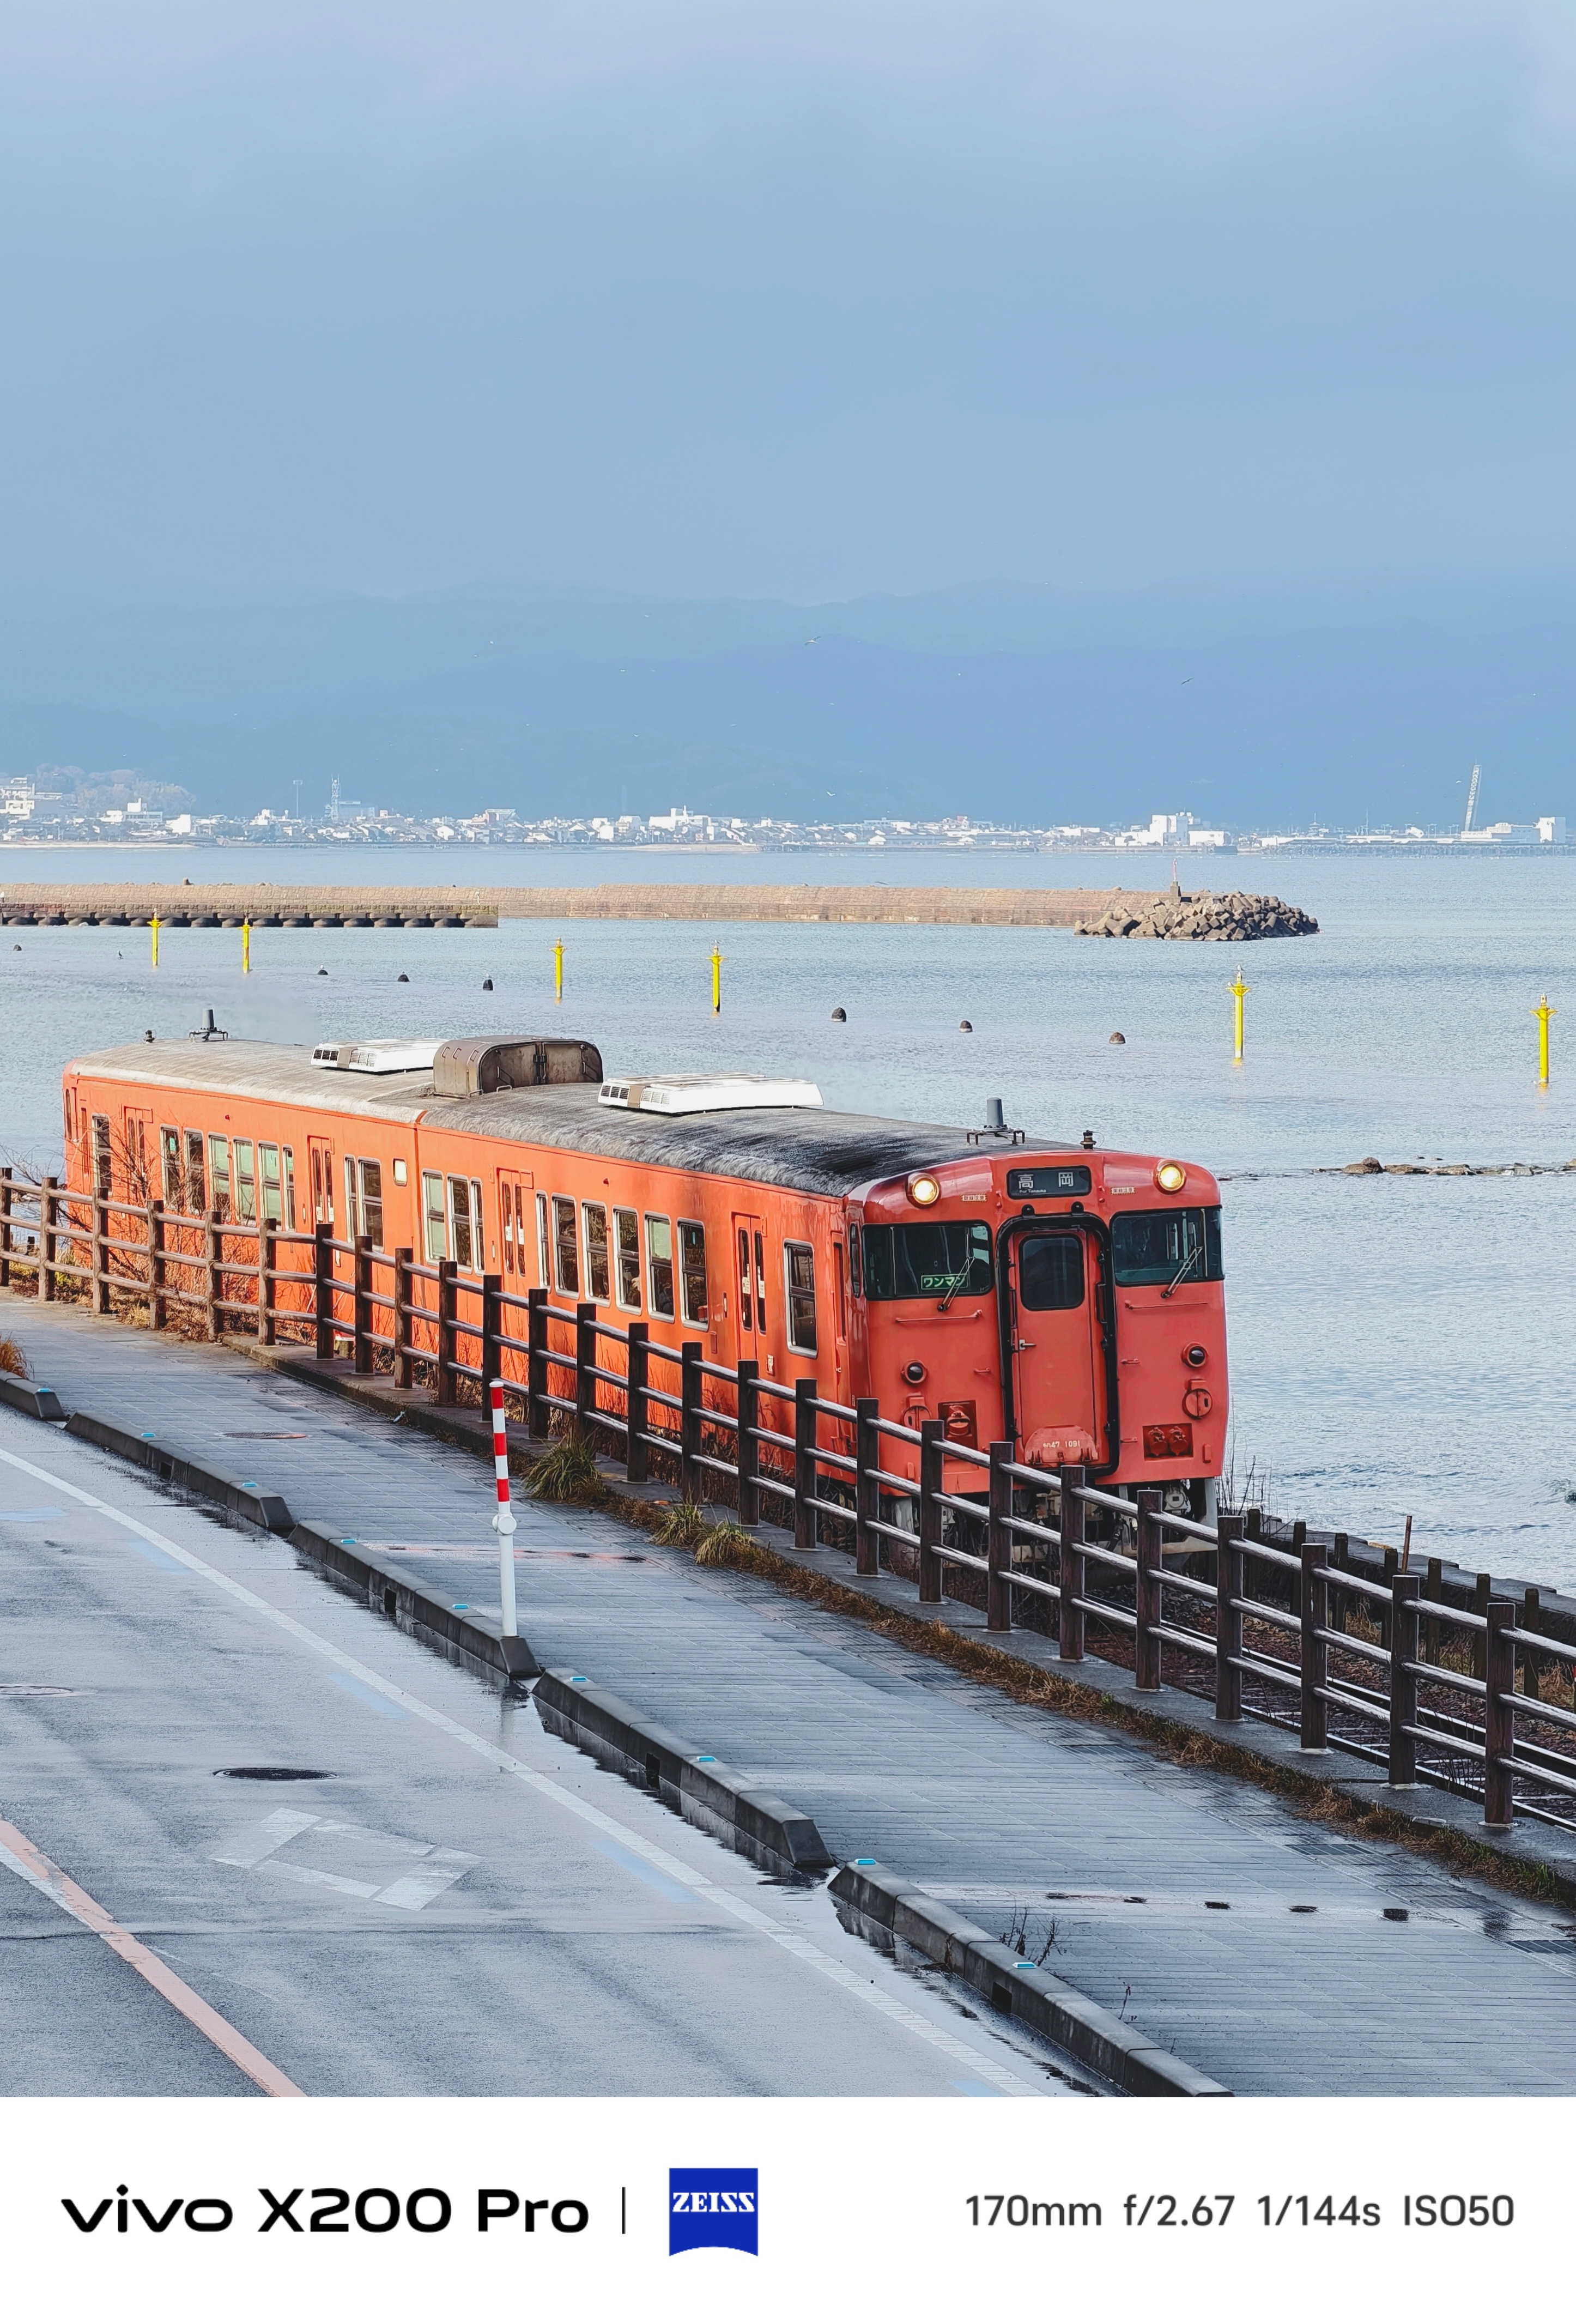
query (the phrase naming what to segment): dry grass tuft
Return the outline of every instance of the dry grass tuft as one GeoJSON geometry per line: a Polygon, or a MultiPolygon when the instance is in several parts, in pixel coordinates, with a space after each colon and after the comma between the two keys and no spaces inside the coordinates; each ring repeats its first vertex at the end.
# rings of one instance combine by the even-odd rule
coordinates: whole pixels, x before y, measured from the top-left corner
{"type": "Polygon", "coordinates": [[[586,1437],[572,1427],[560,1434],[547,1451],[528,1466],[523,1479],[531,1496],[548,1501],[594,1507],[604,1505],[608,1499],[607,1488],[597,1469],[594,1452],[586,1437]]]}
{"type": "Polygon", "coordinates": [[[696,1547],[696,1563],[703,1566],[729,1566],[748,1565],[757,1545],[746,1531],[732,1519],[723,1519],[713,1524],[696,1547]]]}
{"type": "Polygon", "coordinates": [[[0,1371],[23,1379],[31,1379],[32,1375],[31,1363],[24,1350],[14,1339],[8,1335],[2,1335],[0,1339],[0,1371]]]}
{"type": "Polygon", "coordinates": [[[677,1546],[697,1551],[709,1532],[715,1530],[702,1506],[691,1500],[682,1499],[666,1506],[653,1530],[653,1540],[661,1546],[677,1546]]]}

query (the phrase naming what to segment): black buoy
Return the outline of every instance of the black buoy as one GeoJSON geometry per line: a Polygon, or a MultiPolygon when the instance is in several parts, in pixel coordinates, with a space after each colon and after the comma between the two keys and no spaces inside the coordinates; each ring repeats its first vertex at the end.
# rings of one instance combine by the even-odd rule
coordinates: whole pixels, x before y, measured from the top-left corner
{"type": "Polygon", "coordinates": [[[328,973],[325,967],[320,967],[317,973],[319,977],[327,977],[328,973]]]}
{"type": "Polygon", "coordinates": [[[836,1007],[832,1012],[832,1020],[837,1022],[846,1022],[846,1010],[841,1007],[836,1007]]]}
{"type": "Polygon", "coordinates": [[[482,988],[484,991],[491,991],[494,989],[492,978],[488,978],[484,981],[482,988]]]}
{"type": "Polygon", "coordinates": [[[410,980],[407,973],[401,973],[396,981],[402,983],[408,983],[410,980]]]}
{"type": "Polygon", "coordinates": [[[1109,1038],[1109,1045],[1125,1046],[1125,1037],[1120,1031],[1115,1031],[1109,1038]]]}
{"type": "Polygon", "coordinates": [[[154,1041],[155,1038],[154,1032],[151,1028],[146,1030],[144,1036],[145,1041],[151,1043],[154,1041]]]}
{"type": "Polygon", "coordinates": [[[971,1021],[963,1019],[960,1023],[959,1029],[967,1032],[972,1032],[973,1028],[971,1021]]]}

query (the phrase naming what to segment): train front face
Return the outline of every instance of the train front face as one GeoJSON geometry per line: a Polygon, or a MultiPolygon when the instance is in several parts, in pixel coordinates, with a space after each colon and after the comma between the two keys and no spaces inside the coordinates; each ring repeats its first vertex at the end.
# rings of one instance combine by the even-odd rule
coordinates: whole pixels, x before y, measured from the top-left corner
{"type": "MultiPolygon", "coordinates": [[[[1191,1163],[1154,1155],[1041,1153],[1022,1148],[982,1152],[868,1189],[862,1205],[860,1279],[870,1388],[886,1416],[908,1422],[939,1417],[949,1440],[982,1450],[993,1439],[1012,1440],[1018,1461],[1048,1470],[1077,1461],[1103,1483],[1157,1486],[1170,1508],[1202,1513],[1223,1462],[1229,1401],[1219,1185],[1210,1173],[1191,1163]]],[[[979,1472],[960,1461],[946,1489],[978,1492],[979,1472]]]]}

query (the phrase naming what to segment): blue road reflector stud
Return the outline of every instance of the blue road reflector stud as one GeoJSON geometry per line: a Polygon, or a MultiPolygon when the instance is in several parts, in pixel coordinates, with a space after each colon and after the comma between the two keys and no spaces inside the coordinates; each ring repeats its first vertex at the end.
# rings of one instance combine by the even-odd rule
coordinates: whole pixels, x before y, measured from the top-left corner
{"type": "Polygon", "coordinates": [[[697,1755],[696,1765],[715,1764],[714,1755],[697,1755]]]}
{"type": "Polygon", "coordinates": [[[871,1858],[859,1858],[853,1860],[855,1868],[869,1868],[874,1867],[876,1860],[871,1858]]]}

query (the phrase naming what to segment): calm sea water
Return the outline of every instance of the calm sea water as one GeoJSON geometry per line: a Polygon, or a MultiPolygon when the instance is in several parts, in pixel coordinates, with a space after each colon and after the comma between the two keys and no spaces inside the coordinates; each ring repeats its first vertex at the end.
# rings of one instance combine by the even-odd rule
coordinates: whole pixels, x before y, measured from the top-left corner
{"type": "MultiPolygon", "coordinates": [[[[1274,890],[1318,915],[1318,938],[1239,947],[1088,942],[1061,931],[516,922],[483,931],[263,931],[253,938],[253,975],[243,982],[235,931],[166,931],[154,973],[145,930],[10,931],[0,938],[7,1067],[0,1139],[11,1157],[59,1167],[59,1070],[70,1055],[126,1038],[184,1037],[209,1004],[235,1034],[284,1040],[565,1028],[597,1041],[612,1071],[720,1065],[811,1074],[830,1104],[970,1123],[1000,1094],[1010,1120],[1035,1131],[1193,1157],[1224,1175],[1237,1471],[1253,1466],[1279,1509],[1395,1540],[1409,1510],[1420,1550],[1545,1583],[1576,1588],[1576,1440],[1570,1318],[1576,1308],[1576,1175],[1513,1179],[1350,1178],[1318,1174],[1359,1157],[1561,1164],[1576,1157],[1576,860],[1372,862],[1248,859],[1184,864],[1184,883],[1274,890]],[[1538,1091],[1533,1007],[1545,991],[1555,1006],[1553,1087],[1538,1091]],[[1240,964],[1249,983],[1247,1059],[1232,1064],[1228,984],[1240,964]],[[724,953],[723,1014],[711,1014],[707,955],[715,941],[724,953]],[[566,938],[566,1001],[553,1009],[550,944],[566,938]]],[[[805,857],[447,851],[0,851],[0,881],[136,877],[582,884],[607,879],[1043,885],[1165,884],[1170,860],[877,854],[805,857]]]]}

